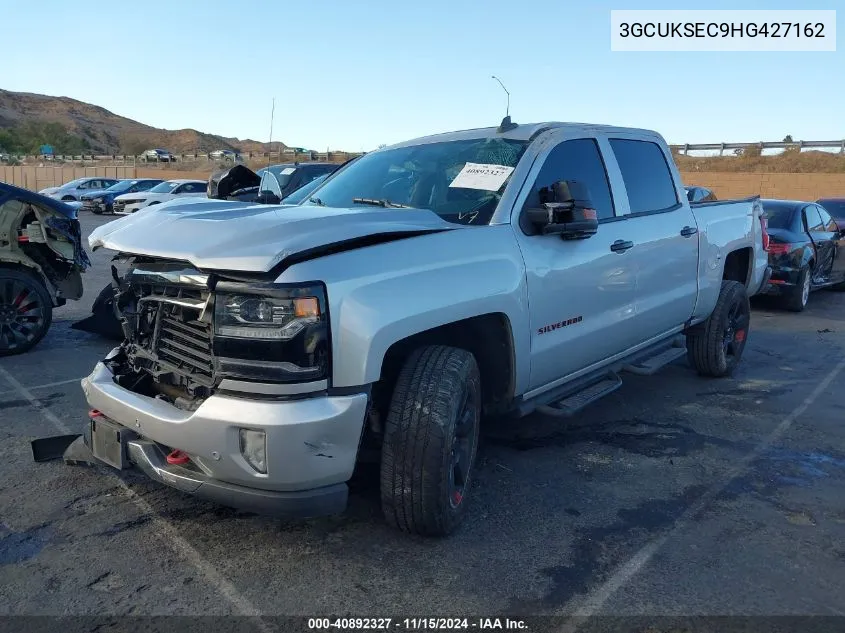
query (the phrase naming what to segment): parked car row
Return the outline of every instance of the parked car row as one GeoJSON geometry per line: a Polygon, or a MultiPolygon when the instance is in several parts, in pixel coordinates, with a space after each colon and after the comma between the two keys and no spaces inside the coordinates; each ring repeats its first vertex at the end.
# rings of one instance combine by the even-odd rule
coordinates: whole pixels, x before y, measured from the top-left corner
{"type": "MultiPolygon", "coordinates": [[[[141,155],[144,161],[165,162],[176,162],[176,156],[168,150],[159,148],[145,150],[141,155]]],[[[208,153],[208,157],[213,160],[222,161],[231,161],[235,162],[241,160],[241,155],[238,151],[227,149],[220,149],[208,153]]]]}
{"type": "Polygon", "coordinates": [[[114,203],[116,198],[125,194],[132,194],[149,190],[164,181],[161,179],[130,179],[122,180],[105,190],[84,194],[81,197],[81,208],[96,214],[110,213],[114,213],[114,203]]]}
{"type": "Polygon", "coordinates": [[[190,179],[175,179],[161,182],[147,190],[134,193],[128,193],[117,196],[114,200],[113,207],[113,213],[117,215],[129,215],[143,208],[160,204],[180,197],[205,197],[207,186],[206,181],[190,179]]]}

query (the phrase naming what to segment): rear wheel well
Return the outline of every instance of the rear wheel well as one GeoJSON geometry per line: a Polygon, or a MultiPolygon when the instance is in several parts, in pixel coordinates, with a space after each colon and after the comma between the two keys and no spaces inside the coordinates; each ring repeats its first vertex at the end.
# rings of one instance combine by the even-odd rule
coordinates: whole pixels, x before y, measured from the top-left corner
{"type": "Polygon", "coordinates": [[[474,355],[481,375],[482,403],[484,413],[494,414],[504,411],[512,400],[515,387],[515,377],[512,333],[509,319],[503,313],[492,313],[446,324],[411,336],[396,342],[389,348],[383,360],[380,377],[373,390],[373,410],[382,421],[387,414],[393,389],[398,375],[405,361],[415,349],[431,345],[445,345],[467,350],[474,355]]]}
{"type": "Polygon", "coordinates": [[[749,283],[750,269],[750,265],[752,257],[752,248],[743,248],[730,252],[726,258],[722,277],[724,281],[736,281],[741,283],[747,287],[749,283]]]}

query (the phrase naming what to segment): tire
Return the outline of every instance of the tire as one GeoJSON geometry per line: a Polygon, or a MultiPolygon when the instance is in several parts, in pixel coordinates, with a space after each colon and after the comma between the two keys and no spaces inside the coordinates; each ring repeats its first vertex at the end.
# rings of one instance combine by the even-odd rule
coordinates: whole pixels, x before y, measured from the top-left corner
{"type": "Polygon", "coordinates": [[[465,515],[478,443],[481,409],[481,387],[480,374],[474,356],[465,350],[444,346],[427,346],[413,352],[400,371],[392,396],[390,409],[386,419],[381,460],[381,498],[383,513],[388,523],[405,532],[428,536],[444,536],[454,531],[461,523],[465,515]]]}
{"type": "Polygon", "coordinates": [[[723,281],[717,303],[710,317],[686,335],[687,356],[689,362],[701,376],[722,377],[731,375],[739,364],[747,340],[750,321],[750,304],[744,284],[734,281],[723,281]]]}
{"type": "Polygon", "coordinates": [[[793,288],[789,289],[789,292],[783,298],[783,306],[788,310],[794,312],[802,312],[807,304],[811,287],[811,270],[809,266],[806,266],[800,270],[798,284],[793,288]]]}
{"type": "Polygon", "coordinates": [[[0,356],[7,356],[27,352],[39,343],[49,329],[52,319],[52,300],[41,280],[34,275],[25,271],[13,269],[0,269],[0,356]]]}
{"type": "Polygon", "coordinates": [[[92,209],[92,212],[97,215],[102,215],[103,212],[97,207],[96,207],[92,209]]]}

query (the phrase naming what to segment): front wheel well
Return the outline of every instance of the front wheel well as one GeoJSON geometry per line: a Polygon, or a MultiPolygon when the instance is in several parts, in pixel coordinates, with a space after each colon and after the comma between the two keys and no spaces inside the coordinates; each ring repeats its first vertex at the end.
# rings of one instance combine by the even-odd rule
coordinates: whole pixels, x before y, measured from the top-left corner
{"type": "Polygon", "coordinates": [[[510,321],[504,313],[491,313],[446,324],[415,334],[392,344],[386,353],[382,363],[380,378],[373,391],[373,408],[382,421],[387,413],[396,379],[404,363],[414,350],[431,345],[445,345],[467,350],[475,357],[481,376],[482,401],[484,413],[493,414],[506,410],[512,400],[515,387],[513,340],[510,321]]]}

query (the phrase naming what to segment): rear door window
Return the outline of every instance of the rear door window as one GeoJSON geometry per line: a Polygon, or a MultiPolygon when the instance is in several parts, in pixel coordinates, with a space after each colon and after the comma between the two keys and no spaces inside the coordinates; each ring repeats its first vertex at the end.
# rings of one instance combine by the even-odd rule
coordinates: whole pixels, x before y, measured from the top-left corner
{"type": "Polygon", "coordinates": [[[659,145],[653,142],[624,139],[610,139],[610,144],[619,165],[629,200],[631,214],[665,211],[676,206],[678,201],[674,180],[664,153],[659,145]]]}
{"type": "Polygon", "coordinates": [[[824,232],[825,228],[817,207],[814,205],[808,205],[804,210],[804,212],[807,230],[810,232],[824,232]]]}
{"type": "Polygon", "coordinates": [[[820,215],[823,227],[825,232],[838,232],[838,228],[835,222],[831,216],[823,207],[819,205],[815,205],[820,215]]]}

